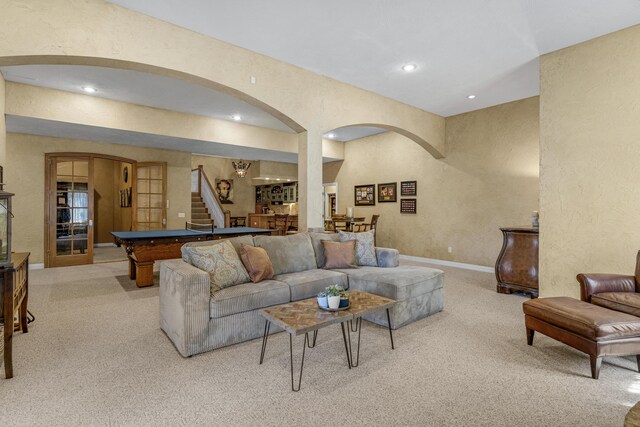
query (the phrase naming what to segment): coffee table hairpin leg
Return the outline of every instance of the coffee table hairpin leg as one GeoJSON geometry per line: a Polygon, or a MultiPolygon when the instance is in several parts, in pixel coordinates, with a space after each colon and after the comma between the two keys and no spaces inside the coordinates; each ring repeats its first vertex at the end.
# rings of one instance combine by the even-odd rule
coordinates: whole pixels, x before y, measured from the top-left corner
{"type": "Polygon", "coordinates": [[[270,321],[266,319],[265,324],[264,333],[263,335],[262,346],[259,365],[263,363],[264,355],[265,355],[267,342],[270,328],[270,321]]]}
{"type": "Polygon", "coordinates": [[[291,377],[291,383],[292,391],[297,392],[300,390],[305,356],[305,351],[310,342],[308,333],[305,333],[303,344],[303,349],[301,359],[300,371],[299,376],[298,384],[297,389],[294,385],[294,378],[293,355],[293,343],[292,345],[293,338],[293,334],[289,334],[290,342],[290,355],[291,377]]]}
{"type": "MultiPolygon", "coordinates": [[[[348,342],[347,354],[350,362],[350,367],[358,367],[359,363],[359,354],[361,338],[362,322],[362,318],[358,317],[355,321],[355,329],[353,326],[353,320],[349,320],[349,326],[347,330],[347,339],[344,343],[348,342]],[[358,332],[357,348],[355,362],[354,360],[351,343],[351,332],[358,332]]],[[[388,326],[390,337],[391,346],[392,350],[395,349],[393,339],[390,317],[389,309],[386,309],[386,313],[388,322],[388,326]]],[[[343,333],[344,335],[344,328],[343,333]]]]}

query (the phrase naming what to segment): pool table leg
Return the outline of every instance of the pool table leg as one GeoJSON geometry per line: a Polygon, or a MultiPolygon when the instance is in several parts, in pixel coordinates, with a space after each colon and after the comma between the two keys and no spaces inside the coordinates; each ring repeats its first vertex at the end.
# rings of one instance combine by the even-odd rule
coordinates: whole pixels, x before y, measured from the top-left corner
{"type": "Polygon", "coordinates": [[[136,263],[134,259],[130,256],[128,257],[129,263],[129,277],[131,280],[135,280],[136,278],[136,263]]]}
{"type": "Polygon", "coordinates": [[[153,261],[141,262],[135,262],[135,275],[136,283],[137,287],[144,287],[153,285],[153,261]]]}

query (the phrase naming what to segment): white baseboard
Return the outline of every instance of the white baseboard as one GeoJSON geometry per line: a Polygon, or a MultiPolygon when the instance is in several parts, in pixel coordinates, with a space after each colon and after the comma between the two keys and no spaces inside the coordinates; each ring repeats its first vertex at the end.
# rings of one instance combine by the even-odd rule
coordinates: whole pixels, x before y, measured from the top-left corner
{"type": "Polygon", "coordinates": [[[29,270],[35,270],[44,269],[44,263],[31,264],[30,262],[29,266],[29,270]]]}
{"type": "Polygon", "coordinates": [[[117,246],[113,243],[94,243],[93,247],[115,247],[117,246]]]}
{"type": "Polygon", "coordinates": [[[463,269],[492,273],[496,272],[494,267],[483,266],[458,262],[443,260],[420,257],[414,256],[404,255],[400,255],[400,259],[411,261],[420,262],[459,268],[463,269]]]}

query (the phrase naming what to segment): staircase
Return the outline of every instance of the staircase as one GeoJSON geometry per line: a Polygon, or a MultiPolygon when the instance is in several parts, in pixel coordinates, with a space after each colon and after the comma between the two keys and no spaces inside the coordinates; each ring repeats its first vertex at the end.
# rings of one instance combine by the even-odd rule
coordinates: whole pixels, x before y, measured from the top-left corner
{"type": "Polygon", "coordinates": [[[198,223],[211,224],[212,220],[210,214],[205,206],[201,196],[198,192],[191,192],[191,222],[198,223]]]}

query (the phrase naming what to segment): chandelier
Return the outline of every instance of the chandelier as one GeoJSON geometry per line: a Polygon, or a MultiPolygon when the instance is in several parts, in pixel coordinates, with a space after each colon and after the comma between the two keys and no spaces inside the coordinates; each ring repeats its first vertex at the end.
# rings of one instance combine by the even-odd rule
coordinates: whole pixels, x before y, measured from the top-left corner
{"type": "Polygon", "coordinates": [[[239,160],[238,162],[232,162],[237,177],[242,178],[246,176],[248,170],[252,163],[248,162],[244,162],[243,160],[239,160]]]}

